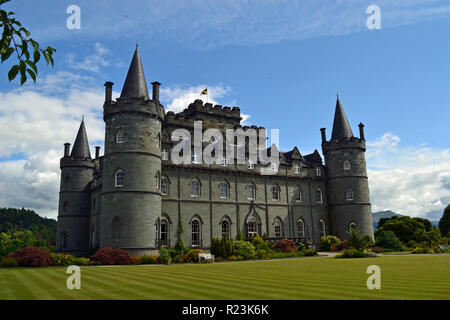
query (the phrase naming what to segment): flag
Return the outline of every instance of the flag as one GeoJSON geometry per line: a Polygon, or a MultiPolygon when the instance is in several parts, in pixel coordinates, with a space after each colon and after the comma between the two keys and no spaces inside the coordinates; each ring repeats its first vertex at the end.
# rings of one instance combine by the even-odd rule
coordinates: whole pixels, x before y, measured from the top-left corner
{"type": "Polygon", "coordinates": [[[208,94],[207,89],[207,88],[203,90],[200,95],[207,95],[208,94]]]}

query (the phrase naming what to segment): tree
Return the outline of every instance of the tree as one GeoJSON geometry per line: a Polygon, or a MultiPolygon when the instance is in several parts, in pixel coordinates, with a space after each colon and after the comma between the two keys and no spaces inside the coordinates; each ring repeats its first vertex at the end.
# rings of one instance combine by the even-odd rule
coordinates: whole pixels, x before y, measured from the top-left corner
{"type": "Polygon", "coordinates": [[[443,215],[440,220],[439,223],[439,228],[442,236],[446,237],[447,236],[448,238],[450,231],[450,203],[445,209],[443,215]]]}
{"type": "Polygon", "coordinates": [[[369,247],[373,244],[373,241],[371,237],[367,235],[362,235],[359,229],[360,228],[352,228],[349,232],[350,235],[347,241],[349,248],[352,248],[358,250],[358,251],[362,251],[369,247]]]}
{"type": "Polygon", "coordinates": [[[382,231],[376,239],[376,245],[382,248],[386,248],[391,249],[395,251],[401,251],[403,250],[402,246],[402,242],[400,240],[395,234],[394,232],[390,231],[382,231]]]}
{"type": "MultiPolygon", "coordinates": [[[[39,43],[31,38],[31,33],[14,17],[14,12],[9,12],[0,9],[0,26],[2,29],[2,35],[0,41],[0,47],[1,63],[9,59],[14,52],[17,57],[18,63],[12,66],[8,73],[8,78],[11,82],[19,72],[21,77],[20,82],[22,86],[27,80],[27,73],[35,83],[38,71],[36,65],[40,60],[42,54],[47,64],[54,65],[53,57],[53,53],[57,51],[53,47],[48,47],[45,49],[41,49],[39,43]],[[32,56],[30,53],[29,48],[32,47],[32,56]]],[[[0,0],[0,5],[1,5],[12,0],[0,0]]]]}

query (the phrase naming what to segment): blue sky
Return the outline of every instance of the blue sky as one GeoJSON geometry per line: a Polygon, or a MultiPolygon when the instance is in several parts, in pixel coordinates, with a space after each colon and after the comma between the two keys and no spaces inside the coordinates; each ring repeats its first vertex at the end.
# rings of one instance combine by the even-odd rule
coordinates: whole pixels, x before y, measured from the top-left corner
{"type": "Polygon", "coordinates": [[[85,115],[91,147],[103,142],[102,101],[105,81],[113,81],[116,94],[120,92],[137,40],[148,83],[156,80],[162,83],[161,99],[168,110],[181,110],[198,97],[202,88],[209,87],[209,99],[220,104],[240,107],[243,114],[249,116],[245,123],[280,129],[280,148],[287,151],[297,144],[301,153],[306,154],[320,148],[320,128],[325,126],[330,137],[336,97],[338,92],[354,132],[358,134],[358,122],[366,124],[368,174],[374,210],[392,210],[402,214],[439,218],[450,199],[450,157],[448,121],[450,117],[450,45],[446,31],[450,30],[450,5],[448,1],[430,0],[367,1],[363,0],[333,1],[328,0],[280,1],[132,1],[48,1],[14,0],[7,5],[30,30],[33,38],[45,46],[49,45],[57,49],[54,68],[41,66],[37,85],[30,83],[21,88],[16,82],[9,83],[5,77],[10,64],[1,64],[0,93],[0,122],[7,138],[0,145],[0,173],[6,181],[26,181],[14,191],[3,182],[0,191],[5,192],[0,205],[32,207],[43,215],[56,216],[59,179],[58,162],[64,142],[73,142],[81,115],[85,115]],[[368,30],[366,8],[373,3],[381,8],[382,30],[368,30]],[[77,4],[81,10],[81,30],[70,30],[66,28],[67,6],[77,4]],[[14,133],[7,131],[9,125],[14,133]]]}

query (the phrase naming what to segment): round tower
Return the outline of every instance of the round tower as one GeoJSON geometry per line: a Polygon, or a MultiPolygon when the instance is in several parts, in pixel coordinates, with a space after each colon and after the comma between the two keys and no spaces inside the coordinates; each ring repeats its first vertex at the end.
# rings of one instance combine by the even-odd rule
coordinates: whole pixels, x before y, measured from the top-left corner
{"type": "Polygon", "coordinates": [[[366,148],[363,128],[363,124],[359,124],[360,132],[360,138],[354,137],[341,103],[338,96],[337,101],[332,134],[330,142],[326,140],[325,128],[321,128],[322,136],[322,148],[326,164],[329,213],[331,233],[343,240],[348,239],[350,229],[356,227],[362,234],[374,237],[371,208],[365,157],[366,148]]]}
{"type": "Polygon", "coordinates": [[[152,254],[158,247],[157,235],[157,220],[161,214],[161,194],[159,189],[161,168],[161,124],[164,116],[163,109],[158,100],[159,92],[159,83],[153,82],[153,99],[150,99],[139,53],[137,46],[120,97],[112,102],[112,82],[107,82],[104,108],[105,134],[105,148],[103,164],[100,228],[100,247],[114,247],[121,248],[134,255],[152,254]]]}
{"type": "Polygon", "coordinates": [[[86,255],[88,250],[90,203],[90,183],[93,179],[94,169],[94,161],[91,157],[89,147],[84,121],[84,119],[81,123],[74,145],[70,154],[70,143],[65,143],[64,156],[60,161],[61,177],[56,243],[56,252],[67,252],[78,256],[82,256],[86,255]]]}

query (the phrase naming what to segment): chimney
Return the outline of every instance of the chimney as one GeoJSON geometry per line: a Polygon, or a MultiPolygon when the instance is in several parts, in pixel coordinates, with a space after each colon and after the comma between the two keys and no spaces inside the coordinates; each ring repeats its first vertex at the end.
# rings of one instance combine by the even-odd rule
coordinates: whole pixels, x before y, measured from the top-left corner
{"type": "Polygon", "coordinates": [[[106,88],[105,93],[105,103],[108,103],[112,101],[112,87],[114,83],[112,82],[107,82],[104,84],[106,88]]]}
{"type": "Polygon", "coordinates": [[[97,160],[99,159],[100,151],[100,146],[96,146],[95,149],[95,159],[97,160]]]}
{"type": "Polygon", "coordinates": [[[159,86],[162,84],[156,81],[151,83],[153,88],[152,96],[152,100],[158,102],[159,102],[159,86]]]}
{"type": "Polygon", "coordinates": [[[320,131],[321,131],[322,143],[325,143],[326,141],[326,128],[321,128],[320,131]]]}
{"type": "Polygon", "coordinates": [[[69,157],[70,153],[70,145],[72,144],[68,143],[65,143],[64,146],[64,157],[69,157]]]}
{"type": "Polygon", "coordinates": [[[359,125],[358,124],[359,128],[360,136],[360,140],[365,140],[364,131],[364,125],[361,121],[359,125]]]}

